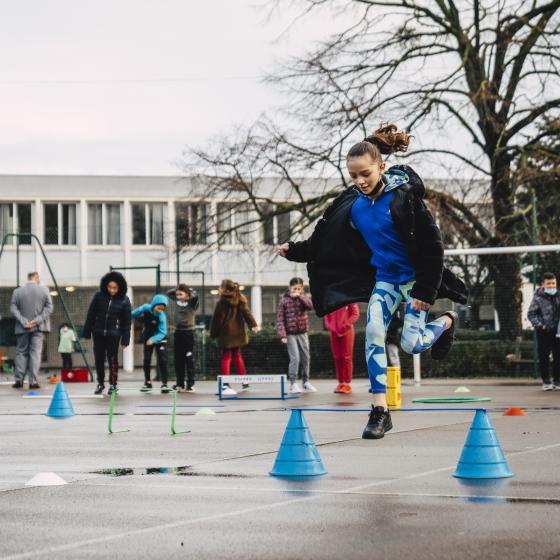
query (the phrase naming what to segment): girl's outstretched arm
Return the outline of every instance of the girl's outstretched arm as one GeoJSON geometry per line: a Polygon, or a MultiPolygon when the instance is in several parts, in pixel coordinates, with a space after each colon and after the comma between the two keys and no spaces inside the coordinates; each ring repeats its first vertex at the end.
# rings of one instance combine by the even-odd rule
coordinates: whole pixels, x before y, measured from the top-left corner
{"type": "Polygon", "coordinates": [[[308,262],[310,259],[309,253],[310,243],[308,239],[303,241],[295,242],[288,242],[283,244],[279,246],[278,251],[279,255],[286,258],[291,261],[300,262],[308,262]]]}

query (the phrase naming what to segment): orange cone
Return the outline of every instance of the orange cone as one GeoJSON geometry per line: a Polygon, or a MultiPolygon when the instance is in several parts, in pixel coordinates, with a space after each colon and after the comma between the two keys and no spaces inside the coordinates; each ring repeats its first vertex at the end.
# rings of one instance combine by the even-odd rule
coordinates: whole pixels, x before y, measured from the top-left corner
{"type": "Polygon", "coordinates": [[[503,416],[525,416],[527,415],[525,411],[522,408],[518,407],[511,407],[506,410],[503,414],[503,416]]]}

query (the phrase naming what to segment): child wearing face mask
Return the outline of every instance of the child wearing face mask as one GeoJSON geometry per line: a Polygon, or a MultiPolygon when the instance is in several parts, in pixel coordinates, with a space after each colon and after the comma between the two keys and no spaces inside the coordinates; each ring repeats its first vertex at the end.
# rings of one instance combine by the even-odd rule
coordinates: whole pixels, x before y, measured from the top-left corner
{"type": "Polygon", "coordinates": [[[560,339],[557,335],[560,319],[560,296],[557,290],[557,278],[552,272],[545,272],[541,284],[533,296],[528,312],[528,318],[536,332],[539,358],[539,365],[543,383],[542,387],[545,392],[554,389],[560,390],[560,339]],[[551,352],[553,357],[553,379],[551,383],[549,367],[551,352]]]}
{"type": "Polygon", "coordinates": [[[347,304],[359,301],[368,301],[366,333],[366,359],[373,396],[373,403],[368,422],[361,436],[366,439],[380,439],[393,427],[386,400],[387,362],[385,343],[388,326],[402,301],[407,302],[400,345],[406,353],[419,353],[431,348],[432,359],[442,360],[451,350],[458,316],[455,311],[449,310],[428,324],[428,310],[437,298],[447,298],[462,303],[468,301],[465,284],[443,266],[443,245],[439,229],[423,201],[425,190],[422,180],[408,165],[398,165],[388,169],[382,156],[407,151],[410,140],[408,133],[400,132],[394,124],[386,124],[352,147],[347,154],[347,167],[354,185],[340,194],[326,211],[308,240],[283,244],[279,249],[280,255],[297,262],[307,262],[312,296],[317,315],[322,316],[347,304]]]}

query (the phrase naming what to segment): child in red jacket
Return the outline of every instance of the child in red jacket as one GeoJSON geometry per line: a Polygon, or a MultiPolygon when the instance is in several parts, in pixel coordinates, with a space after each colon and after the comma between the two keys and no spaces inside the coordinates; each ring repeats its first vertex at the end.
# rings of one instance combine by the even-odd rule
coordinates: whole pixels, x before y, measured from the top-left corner
{"type": "Polygon", "coordinates": [[[350,385],[352,378],[353,366],[354,328],[354,324],[359,317],[359,310],[357,304],[349,304],[325,316],[325,325],[330,334],[331,346],[335,362],[338,384],[334,391],[336,393],[351,394],[352,390],[350,385]]]}

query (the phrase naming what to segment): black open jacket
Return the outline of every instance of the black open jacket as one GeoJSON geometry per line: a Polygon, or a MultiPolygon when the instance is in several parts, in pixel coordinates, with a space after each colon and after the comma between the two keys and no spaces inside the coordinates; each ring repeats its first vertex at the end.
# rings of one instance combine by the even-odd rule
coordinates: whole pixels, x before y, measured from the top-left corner
{"type": "Polygon", "coordinates": [[[83,330],[83,336],[87,339],[91,338],[91,333],[106,336],[120,337],[122,346],[126,346],[130,343],[131,321],[131,304],[127,294],[127,282],[120,272],[112,271],[102,277],[99,290],[94,296],[90,304],[83,330]],[[120,289],[114,297],[109,296],[107,286],[110,281],[115,281],[120,289]]]}
{"type": "MultiPolygon", "coordinates": [[[[371,262],[371,250],[359,232],[351,226],[351,209],[360,192],[354,187],[350,187],[340,194],[326,210],[309,239],[301,242],[290,242],[286,258],[298,262],[307,262],[311,293],[315,312],[321,317],[352,302],[368,302],[375,284],[376,271],[371,262]]],[[[416,280],[410,296],[431,304],[438,298],[447,298],[460,303],[466,303],[468,294],[465,284],[450,271],[442,266],[444,250],[440,231],[423,201],[425,190],[422,180],[409,166],[400,165],[390,168],[404,172],[409,178],[409,182],[395,189],[390,209],[394,224],[406,246],[416,273],[416,280]]]]}

